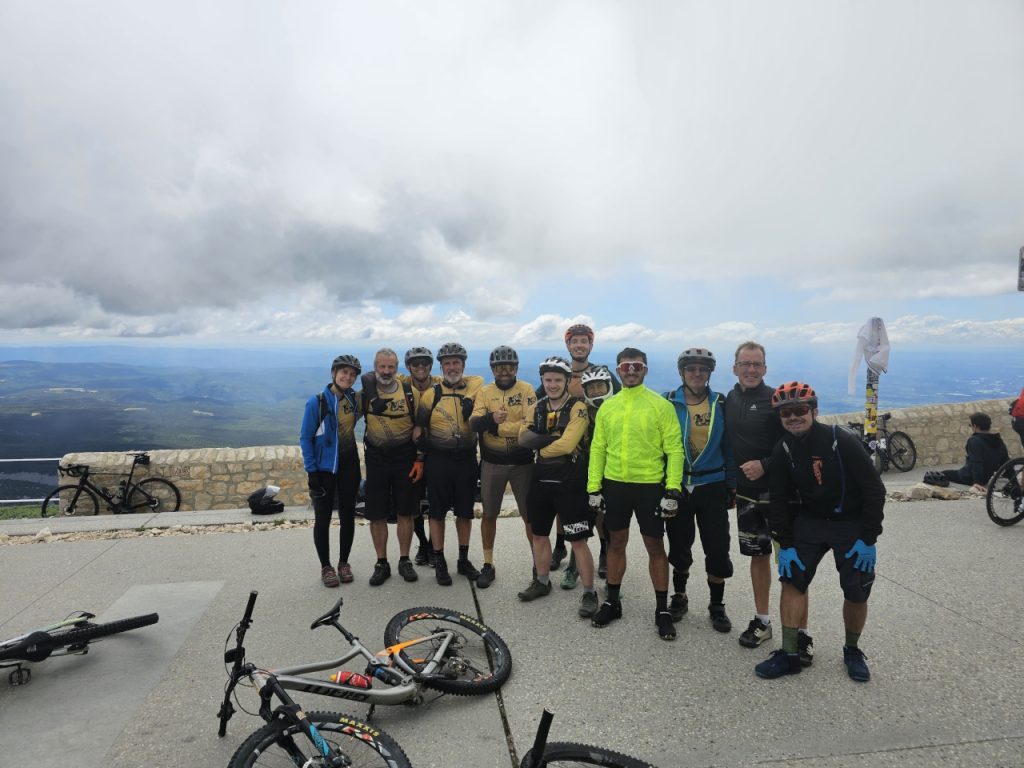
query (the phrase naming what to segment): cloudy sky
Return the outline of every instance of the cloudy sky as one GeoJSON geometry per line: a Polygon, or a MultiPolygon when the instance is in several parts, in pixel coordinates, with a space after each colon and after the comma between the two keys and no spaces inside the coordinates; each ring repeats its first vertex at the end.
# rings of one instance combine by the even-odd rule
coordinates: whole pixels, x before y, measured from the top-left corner
{"type": "Polygon", "coordinates": [[[855,2],[450,2],[416,3],[0,0],[0,344],[155,339],[168,343],[387,342],[397,345],[455,337],[468,344],[542,344],[558,337],[571,319],[590,319],[603,340],[671,346],[743,339],[852,343],[857,328],[871,314],[885,317],[893,341],[1018,344],[1024,335],[1024,295],[1016,292],[1017,252],[1024,243],[1024,7],[1020,0],[859,0],[855,2]]]}

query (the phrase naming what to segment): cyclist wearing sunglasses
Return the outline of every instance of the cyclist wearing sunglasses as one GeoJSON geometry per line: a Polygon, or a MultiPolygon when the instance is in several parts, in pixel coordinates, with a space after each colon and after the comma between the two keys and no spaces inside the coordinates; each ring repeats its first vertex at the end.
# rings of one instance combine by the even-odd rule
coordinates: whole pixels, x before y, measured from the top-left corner
{"type": "Polygon", "coordinates": [[[867,603],[874,581],[876,541],[882,530],[885,488],[860,440],[851,432],[817,422],[818,402],[815,391],[805,383],[791,381],[776,388],[771,402],[787,433],[774,448],[769,462],[770,518],[773,539],[778,543],[778,567],[782,590],[781,602],[782,646],[754,668],[758,676],[769,679],[802,672],[798,651],[798,624],[806,612],[806,592],[824,555],[831,550],[844,596],[843,614],[846,636],[843,654],[849,677],[862,683],[871,677],[858,642],[867,617],[867,603]],[[800,504],[789,503],[798,493],[800,504]]]}
{"type": "MultiPolygon", "coordinates": [[[[564,340],[571,359],[572,377],[569,386],[570,394],[581,398],[585,396],[584,378],[600,369],[607,371],[611,388],[609,395],[619,391],[621,387],[619,382],[606,366],[592,363],[589,359],[594,343],[594,331],[590,326],[581,323],[572,325],[565,331],[564,340]]],[[[603,579],[607,573],[607,541],[602,526],[598,526],[598,535],[600,543],[599,564],[599,575],[603,579]]],[[[578,575],[572,555],[564,573],[561,586],[564,590],[575,588],[578,575]]],[[[566,554],[563,538],[559,532],[552,558],[552,569],[556,569],[566,554]]],[[[538,397],[544,395],[538,390],[538,397]]]]}
{"type": "Polygon", "coordinates": [[[679,621],[689,608],[686,589],[690,568],[693,562],[692,549],[698,528],[705,556],[705,569],[710,593],[709,614],[713,629],[725,633],[733,628],[724,606],[725,581],[734,573],[730,555],[729,509],[736,484],[736,472],[727,433],[724,409],[725,398],[711,389],[709,381],[716,364],[713,352],[697,346],[686,350],[678,356],[677,365],[682,383],[675,391],[664,393],[679,420],[684,461],[681,474],[684,490],[678,516],[665,523],[669,545],[669,561],[673,567],[673,593],[669,610],[673,621],[679,621]]]}
{"type": "Polygon", "coordinates": [[[590,455],[587,487],[592,508],[606,507],[604,523],[609,540],[608,559],[607,597],[592,619],[593,626],[602,627],[623,616],[619,595],[626,564],[626,555],[631,519],[635,515],[649,557],[649,570],[656,597],[655,623],[661,638],[669,640],[675,639],[675,630],[667,606],[668,582],[668,563],[664,542],[664,520],[675,514],[678,506],[683,457],[679,423],[669,402],[643,384],[647,369],[647,356],[638,349],[626,348],[617,355],[617,369],[623,383],[622,391],[604,402],[598,411],[590,455]]]}
{"type": "MultiPolygon", "coordinates": [[[[408,375],[400,374],[397,377],[400,382],[409,383],[412,387],[414,406],[417,410],[424,392],[442,381],[441,377],[432,375],[433,355],[430,349],[420,346],[415,346],[406,351],[404,358],[408,375]]],[[[424,527],[423,517],[422,513],[414,517],[414,530],[418,543],[415,564],[419,566],[433,565],[433,552],[424,527]]],[[[414,481],[414,495],[420,503],[421,511],[423,507],[422,501],[426,498],[426,485],[423,475],[423,456],[418,456],[419,467],[415,466],[416,474],[414,481]]],[[[413,433],[414,442],[419,443],[421,431],[417,426],[413,433]]]]}
{"type": "Polygon", "coordinates": [[[507,346],[500,346],[491,351],[489,362],[495,381],[483,387],[475,400],[470,427],[479,434],[481,459],[480,466],[481,498],[482,510],[481,533],[484,561],[476,584],[479,589],[488,588],[496,576],[493,559],[496,525],[506,487],[510,484],[524,523],[528,544],[532,549],[532,536],[527,515],[527,500],[533,468],[533,452],[518,445],[519,428],[525,425],[524,414],[537,400],[534,388],[525,381],[517,380],[519,360],[517,351],[507,346]]]}

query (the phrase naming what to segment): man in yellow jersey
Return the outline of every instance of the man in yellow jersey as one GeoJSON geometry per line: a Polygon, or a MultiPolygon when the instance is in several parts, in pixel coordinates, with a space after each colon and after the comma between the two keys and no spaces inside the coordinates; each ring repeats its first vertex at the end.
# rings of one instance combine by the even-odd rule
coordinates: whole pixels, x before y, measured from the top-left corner
{"type": "Polygon", "coordinates": [[[483,384],[482,377],[463,375],[468,354],[461,344],[450,342],[439,347],[437,358],[441,366],[443,381],[423,393],[417,412],[417,424],[420,428],[420,446],[426,457],[425,467],[429,505],[430,538],[435,560],[435,577],[438,584],[449,587],[452,583],[444,553],[445,519],[449,509],[454,509],[459,546],[458,573],[474,581],[480,573],[468,559],[477,476],[476,436],[469,424],[477,395],[483,384]]]}
{"type": "MultiPolygon", "coordinates": [[[[581,323],[571,325],[565,332],[564,340],[571,359],[572,376],[569,386],[569,393],[576,397],[584,397],[583,376],[600,368],[609,369],[605,366],[590,362],[589,357],[593,349],[595,335],[591,326],[581,323]]],[[[607,553],[607,543],[602,526],[597,529],[600,543],[598,574],[602,579],[607,575],[606,557],[607,553]]],[[[575,587],[578,575],[574,560],[571,556],[569,563],[566,567],[561,584],[562,589],[571,589],[575,587]]],[[[563,538],[559,531],[555,549],[552,554],[552,569],[557,569],[566,554],[563,538]]],[[[621,390],[620,382],[609,371],[612,390],[610,394],[621,390]]]]}
{"type": "Polygon", "coordinates": [[[368,584],[378,587],[392,575],[387,555],[388,527],[387,519],[392,506],[397,515],[397,529],[399,548],[398,572],[406,582],[416,581],[418,577],[409,558],[415,515],[419,514],[419,500],[415,493],[414,483],[422,473],[422,463],[416,465],[417,450],[413,442],[415,411],[411,384],[399,382],[397,378],[398,355],[393,349],[383,348],[374,355],[374,372],[363,375],[362,403],[365,422],[364,453],[366,472],[365,498],[365,517],[369,521],[377,562],[368,584]]]}
{"type": "Polygon", "coordinates": [[[533,535],[533,553],[537,573],[530,585],[518,594],[519,599],[527,602],[550,594],[550,530],[557,514],[564,537],[572,546],[584,585],[584,593],[578,612],[582,617],[591,618],[597,610],[597,596],[594,587],[594,563],[586,540],[592,535],[595,511],[590,509],[586,492],[586,442],[589,424],[588,408],[582,398],[571,396],[568,391],[571,369],[568,360],[553,356],[540,363],[540,374],[545,396],[527,410],[526,422],[520,430],[519,443],[538,452],[527,503],[530,524],[533,535]]]}
{"type": "Polygon", "coordinates": [[[533,452],[520,446],[517,442],[525,411],[537,401],[533,386],[517,378],[519,360],[517,352],[508,346],[500,346],[491,351],[489,361],[495,380],[482,388],[476,398],[470,426],[479,435],[481,459],[480,470],[482,511],[481,532],[484,562],[476,583],[480,589],[488,588],[496,576],[493,560],[496,526],[506,486],[511,485],[531,547],[532,541],[526,506],[533,466],[533,452]]]}
{"type": "Polygon", "coordinates": [[[667,400],[643,385],[647,369],[647,354],[635,348],[626,348],[618,354],[616,364],[624,388],[604,403],[598,411],[589,462],[587,487],[592,509],[606,505],[605,526],[609,539],[607,597],[592,619],[593,626],[602,627],[623,616],[619,595],[626,564],[626,549],[631,519],[635,513],[649,559],[649,570],[656,597],[655,623],[660,637],[666,640],[675,640],[675,628],[667,609],[668,563],[664,541],[664,521],[676,515],[680,498],[683,454],[679,424],[672,406],[667,400]]]}
{"type": "Polygon", "coordinates": [[[705,557],[705,568],[710,595],[708,610],[713,629],[723,633],[731,631],[732,626],[724,605],[725,581],[734,574],[730,553],[730,528],[728,511],[735,503],[736,471],[725,421],[725,398],[711,389],[709,382],[716,365],[715,357],[707,348],[696,347],[684,350],[676,361],[683,385],[665,395],[672,404],[681,428],[681,443],[684,454],[682,484],[685,489],[678,515],[666,525],[670,547],[669,560],[673,567],[674,594],[669,608],[674,622],[680,620],[689,607],[686,588],[690,567],[693,563],[692,548],[698,528],[705,557]]]}
{"type": "MultiPolygon", "coordinates": [[[[401,383],[409,383],[412,388],[415,408],[417,409],[423,393],[434,385],[441,382],[441,377],[432,375],[433,355],[430,349],[420,346],[413,346],[405,352],[405,365],[409,375],[399,374],[398,378],[401,383]]],[[[424,526],[423,514],[421,513],[414,516],[414,530],[418,543],[415,564],[419,566],[433,565],[433,553],[424,526]]],[[[418,503],[426,499],[426,485],[423,476],[423,456],[418,454],[414,469],[416,476],[414,482],[414,492],[418,503]]],[[[419,436],[418,428],[414,432],[414,443],[419,436]]]]}

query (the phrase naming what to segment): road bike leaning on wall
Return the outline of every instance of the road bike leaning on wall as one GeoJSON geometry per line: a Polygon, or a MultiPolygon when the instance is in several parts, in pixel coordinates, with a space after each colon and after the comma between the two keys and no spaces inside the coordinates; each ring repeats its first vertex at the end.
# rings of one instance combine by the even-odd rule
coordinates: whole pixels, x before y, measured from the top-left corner
{"type": "Polygon", "coordinates": [[[132,465],[126,476],[119,481],[117,488],[112,490],[96,484],[90,480],[90,466],[81,464],[58,465],[60,474],[78,478],[78,485],[62,484],[47,496],[42,505],[41,516],[85,516],[98,514],[100,497],[114,514],[141,512],[173,512],[180,508],[181,497],[178,489],[171,481],[158,477],[149,477],[137,482],[133,480],[136,467],[150,465],[150,456],[144,452],[129,453],[133,458],[132,465]]]}
{"type": "MultiPolygon", "coordinates": [[[[879,414],[877,431],[874,447],[866,442],[866,447],[874,459],[876,468],[880,472],[885,472],[889,469],[890,465],[901,472],[907,472],[913,469],[916,464],[917,456],[916,448],[911,438],[904,431],[888,431],[887,423],[892,417],[891,413],[879,414]]],[[[862,422],[848,422],[848,426],[857,432],[863,442],[864,440],[864,426],[862,422]]]]}
{"type": "Polygon", "coordinates": [[[1010,526],[1024,519],[1024,457],[1017,457],[1006,462],[991,476],[986,489],[986,509],[991,520],[1000,526],[1010,526]]]}
{"type": "Polygon", "coordinates": [[[431,607],[410,608],[395,615],[384,630],[386,649],[375,654],[339,623],[342,598],[310,627],[334,626],[352,648],[338,658],[276,669],[265,669],[245,660],[244,637],[250,625],[257,592],[251,592],[241,621],[235,626],[235,647],[225,650],[225,664],[230,665],[224,698],[218,716],[220,720],[218,735],[225,736],[227,722],[236,711],[232,701],[236,686],[246,679],[260,692],[259,716],[267,723],[244,740],[229,763],[229,768],[247,768],[282,764],[300,766],[374,766],[404,768],[410,764],[396,741],[378,728],[345,714],[326,712],[306,712],[287,694],[287,689],[369,703],[368,720],[377,704],[422,704],[425,688],[456,695],[479,695],[495,691],[510,677],[512,662],[507,644],[492,630],[471,617],[451,609],[431,607]],[[342,669],[343,665],[361,658],[367,663],[363,674],[342,669]],[[329,670],[337,671],[329,680],[305,676],[329,670]]]}
{"type": "Polygon", "coordinates": [[[90,643],[101,638],[157,623],[159,616],[155,613],[98,624],[90,623],[95,614],[79,610],[63,620],[0,642],[0,668],[14,668],[7,678],[12,686],[27,684],[31,678],[31,669],[23,666],[26,662],[37,663],[52,656],[73,655],[83,655],[88,652],[90,643]]]}

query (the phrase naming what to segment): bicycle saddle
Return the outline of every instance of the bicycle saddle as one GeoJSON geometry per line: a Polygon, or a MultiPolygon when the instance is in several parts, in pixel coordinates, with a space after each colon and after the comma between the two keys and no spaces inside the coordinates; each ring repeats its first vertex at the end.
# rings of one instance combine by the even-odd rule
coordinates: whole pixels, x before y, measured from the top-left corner
{"type": "Polygon", "coordinates": [[[331,610],[316,619],[311,625],[311,630],[321,626],[329,625],[336,621],[340,613],[341,608],[343,604],[343,598],[340,598],[331,610]]]}

